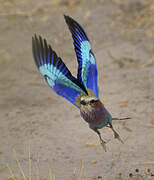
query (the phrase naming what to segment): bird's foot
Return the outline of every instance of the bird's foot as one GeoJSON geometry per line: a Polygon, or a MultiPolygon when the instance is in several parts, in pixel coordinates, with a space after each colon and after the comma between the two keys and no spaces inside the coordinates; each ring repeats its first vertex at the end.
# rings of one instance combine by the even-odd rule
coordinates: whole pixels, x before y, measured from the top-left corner
{"type": "Polygon", "coordinates": [[[100,140],[101,146],[102,146],[105,152],[107,152],[106,146],[106,142],[101,139],[100,140]]]}
{"type": "Polygon", "coordinates": [[[115,131],[114,132],[114,137],[120,141],[120,142],[124,144],[123,140],[121,139],[119,134],[115,131]]]}

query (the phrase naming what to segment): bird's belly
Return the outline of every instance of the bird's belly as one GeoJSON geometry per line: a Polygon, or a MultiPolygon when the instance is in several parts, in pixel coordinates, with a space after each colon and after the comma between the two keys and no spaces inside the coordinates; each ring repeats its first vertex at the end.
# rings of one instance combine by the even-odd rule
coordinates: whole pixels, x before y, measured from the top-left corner
{"type": "Polygon", "coordinates": [[[106,113],[105,112],[101,110],[97,110],[85,111],[80,110],[81,117],[87,122],[90,124],[97,125],[101,123],[105,120],[106,116],[106,113]]]}

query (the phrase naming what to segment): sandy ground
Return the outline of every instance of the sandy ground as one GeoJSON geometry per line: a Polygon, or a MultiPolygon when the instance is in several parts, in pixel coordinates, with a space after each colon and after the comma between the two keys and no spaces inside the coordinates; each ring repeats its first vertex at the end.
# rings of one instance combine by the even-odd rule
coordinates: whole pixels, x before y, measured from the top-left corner
{"type": "MultiPolygon", "coordinates": [[[[29,141],[32,163],[32,174],[36,176],[39,169],[39,176],[41,180],[48,179],[50,158],[53,158],[53,171],[57,180],[74,180],[73,172],[76,167],[77,173],[79,170],[81,160],[84,167],[83,179],[87,180],[106,179],[104,180],[116,179],[120,179],[119,172],[123,180],[132,179],[137,179],[137,177],[130,178],[128,174],[135,173],[135,168],[139,168],[139,174],[144,175],[147,168],[150,168],[154,174],[154,20],[154,1],[124,0],[90,0],[84,1],[78,0],[74,1],[68,0],[37,1],[1,0],[0,3],[0,122],[0,180],[3,180],[10,176],[7,165],[12,169],[17,178],[22,176],[16,161],[14,150],[27,178],[28,176],[28,163],[29,141]],[[125,143],[123,144],[114,139],[112,131],[107,128],[101,130],[103,138],[110,141],[107,145],[107,150],[106,154],[100,145],[97,136],[80,117],[79,111],[63,98],[57,96],[44,82],[36,68],[33,59],[31,51],[31,38],[34,33],[39,34],[48,39],[48,41],[71,70],[74,75],[76,74],[77,64],[70,33],[64,21],[63,14],[70,15],[82,25],[90,38],[97,61],[99,73],[99,77],[100,99],[102,99],[107,109],[116,117],[129,117],[133,118],[124,122],[113,122],[114,127],[118,131],[125,143]]],[[[147,179],[147,175],[142,178],[138,179],[147,179]]]]}

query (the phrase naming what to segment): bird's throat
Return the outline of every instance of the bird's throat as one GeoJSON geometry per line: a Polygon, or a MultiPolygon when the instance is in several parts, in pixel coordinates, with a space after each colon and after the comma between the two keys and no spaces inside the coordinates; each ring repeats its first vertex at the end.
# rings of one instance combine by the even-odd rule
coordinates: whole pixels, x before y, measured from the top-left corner
{"type": "Polygon", "coordinates": [[[80,108],[80,112],[81,116],[84,120],[90,124],[92,124],[97,125],[102,123],[106,118],[106,110],[103,105],[102,103],[101,105],[93,107],[89,106],[87,106],[80,108]]]}

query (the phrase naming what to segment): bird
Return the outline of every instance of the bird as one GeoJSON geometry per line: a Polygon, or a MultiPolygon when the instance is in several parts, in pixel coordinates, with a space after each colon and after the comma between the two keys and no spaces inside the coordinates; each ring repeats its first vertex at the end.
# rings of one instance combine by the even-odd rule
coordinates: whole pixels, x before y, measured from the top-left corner
{"type": "Polygon", "coordinates": [[[123,142],[120,136],[113,127],[112,122],[114,120],[120,120],[131,119],[129,118],[113,118],[102,102],[99,97],[98,78],[98,74],[96,60],[94,53],[93,53],[90,41],[87,35],[81,25],[70,16],[64,15],[65,21],[71,33],[78,64],[78,70],[76,78],[72,74],[63,61],[56,53],[43,37],[35,35],[32,38],[32,51],[35,63],[42,76],[43,76],[46,82],[51,88],[55,93],[71,102],[75,107],[79,109],[81,117],[88,123],[90,129],[91,129],[99,135],[100,143],[106,152],[107,151],[106,146],[107,142],[103,139],[99,130],[105,127],[109,127],[114,132],[114,137],[122,143],[123,142]]]}

